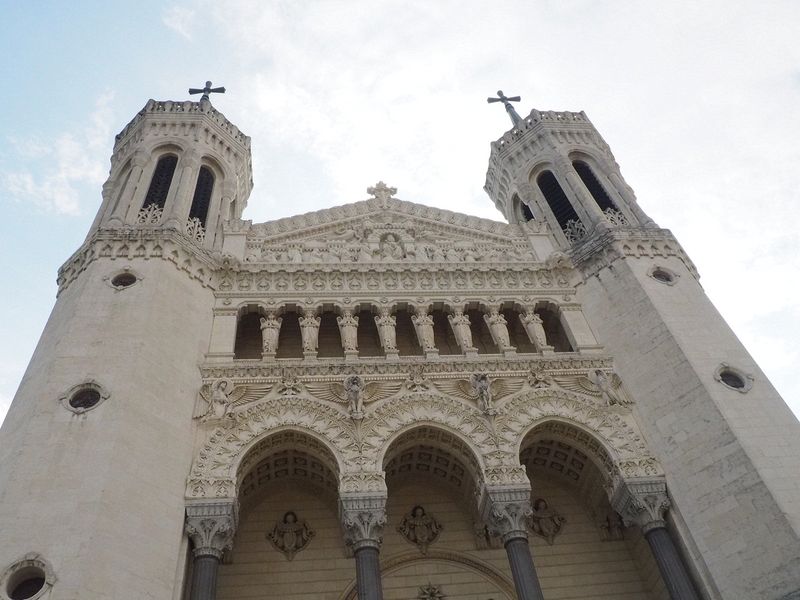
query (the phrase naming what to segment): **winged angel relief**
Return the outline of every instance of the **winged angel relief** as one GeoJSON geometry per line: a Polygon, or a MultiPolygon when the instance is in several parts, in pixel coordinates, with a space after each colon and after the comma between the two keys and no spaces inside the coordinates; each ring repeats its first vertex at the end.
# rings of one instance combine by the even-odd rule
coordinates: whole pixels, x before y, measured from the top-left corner
{"type": "Polygon", "coordinates": [[[271,385],[234,385],[229,379],[220,379],[213,382],[202,385],[199,393],[199,397],[193,418],[198,419],[203,422],[233,421],[236,407],[243,406],[253,401],[263,398],[271,389],[271,385]]]}
{"type": "Polygon", "coordinates": [[[470,401],[475,401],[482,412],[491,416],[498,413],[494,406],[494,402],[519,391],[524,384],[524,380],[517,378],[490,379],[486,373],[475,373],[468,379],[444,380],[436,383],[437,387],[444,393],[460,397],[470,401]]]}
{"type": "Polygon", "coordinates": [[[403,386],[403,382],[385,381],[378,381],[365,383],[362,378],[356,375],[352,375],[345,378],[343,383],[336,382],[304,383],[309,393],[320,399],[342,404],[348,404],[351,418],[355,420],[364,419],[364,405],[371,402],[375,402],[398,393],[403,386]]]}
{"type": "Polygon", "coordinates": [[[565,378],[553,378],[556,383],[564,389],[581,394],[603,399],[608,406],[618,405],[625,406],[633,404],[623,388],[622,381],[616,373],[607,374],[599,368],[589,372],[587,376],[581,376],[565,378]]]}

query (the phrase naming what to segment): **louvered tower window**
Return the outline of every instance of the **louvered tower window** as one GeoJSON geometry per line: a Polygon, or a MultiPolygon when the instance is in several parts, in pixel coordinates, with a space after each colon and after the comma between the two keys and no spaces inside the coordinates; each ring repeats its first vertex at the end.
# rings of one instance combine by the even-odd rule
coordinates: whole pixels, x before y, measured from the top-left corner
{"type": "Polygon", "coordinates": [[[214,184],[214,177],[210,169],[206,166],[202,166],[199,171],[195,190],[189,215],[189,219],[195,218],[199,219],[203,226],[205,226],[214,184]]]}
{"type": "Polygon", "coordinates": [[[530,221],[535,220],[535,218],[531,210],[527,204],[523,203],[521,205],[523,215],[526,221],[530,221]]]}
{"type": "Polygon", "coordinates": [[[610,208],[616,210],[618,209],[607,193],[593,172],[589,165],[582,161],[577,160],[572,162],[574,168],[580,177],[586,187],[600,208],[604,211],[610,208]]]}
{"type": "Polygon", "coordinates": [[[567,223],[571,221],[580,222],[579,218],[555,176],[551,171],[545,171],[537,177],[537,184],[548,204],[556,219],[563,230],[567,229],[567,223]]]}
{"type": "Polygon", "coordinates": [[[158,160],[145,200],[143,207],[147,207],[153,205],[164,208],[177,163],[177,157],[173,155],[167,155],[158,160]]]}

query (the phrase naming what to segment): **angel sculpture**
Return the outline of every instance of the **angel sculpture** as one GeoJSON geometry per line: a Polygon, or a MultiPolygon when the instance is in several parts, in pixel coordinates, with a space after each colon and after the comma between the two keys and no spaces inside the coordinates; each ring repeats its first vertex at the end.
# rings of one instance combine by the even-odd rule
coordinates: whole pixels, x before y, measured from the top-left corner
{"type": "Polygon", "coordinates": [[[578,376],[559,378],[553,378],[556,383],[561,387],[567,390],[605,400],[607,405],[611,406],[615,404],[625,406],[631,403],[624,398],[621,386],[621,381],[617,375],[612,373],[611,379],[601,369],[595,369],[589,373],[589,376],[578,376]]]}
{"type": "Polygon", "coordinates": [[[282,521],[275,524],[272,530],[267,533],[267,537],[274,547],[285,554],[288,560],[291,561],[297,552],[303,550],[314,536],[315,532],[311,530],[305,520],[298,520],[297,514],[290,510],[283,517],[282,521]]]}
{"type": "Polygon", "coordinates": [[[542,498],[537,498],[532,505],[533,511],[529,519],[529,525],[533,533],[542,537],[546,540],[549,545],[553,545],[555,537],[559,534],[566,520],[558,511],[550,508],[547,501],[542,498]]]}
{"type": "Polygon", "coordinates": [[[403,381],[378,381],[366,383],[358,375],[349,375],[342,383],[336,382],[307,382],[305,386],[309,393],[320,399],[348,405],[351,418],[358,421],[364,417],[364,407],[366,403],[378,401],[391,396],[399,392],[403,385],[403,381]]]}
{"type": "Polygon", "coordinates": [[[625,395],[622,386],[622,381],[616,373],[612,372],[610,377],[600,369],[595,369],[589,373],[589,378],[600,391],[608,406],[617,405],[626,406],[632,404],[625,395]]]}
{"type": "Polygon", "coordinates": [[[469,379],[445,380],[436,383],[437,387],[444,393],[457,396],[472,401],[476,401],[481,411],[490,416],[498,413],[494,406],[494,402],[519,391],[525,382],[521,379],[514,378],[490,379],[486,373],[475,373],[469,379]]]}
{"type": "Polygon", "coordinates": [[[272,386],[266,385],[259,386],[253,385],[242,385],[234,386],[228,379],[221,379],[202,386],[199,393],[200,399],[194,417],[204,423],[209,422],[215,422],[233,419],[233,413],[234,409],[265,396],[270,390],[272,386]]]}

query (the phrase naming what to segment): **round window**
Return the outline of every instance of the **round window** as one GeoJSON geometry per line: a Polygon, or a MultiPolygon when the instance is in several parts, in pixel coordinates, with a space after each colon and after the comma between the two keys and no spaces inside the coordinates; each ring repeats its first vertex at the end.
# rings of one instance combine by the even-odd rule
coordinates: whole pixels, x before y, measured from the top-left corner
{"type": "Polygon", "coordinates": [[[116,275],[111,281],[112,285],[117,288],[125,288],[130,286],[136,283],[137,279],[135,275],[131,273],[126,272],[116,275]]]}
{"type": "Polygon", "coordinates": [[[662,283],[670,284],[674,282],[675,278],[672,273],[660,268],[656,268],[656,269],[652,271],[651,276],[658,281],[662,283]]]}
{"type": "Polygon", "coordinates": [[[34,597],[45,585],[45,574],[44,570],[36,566],[28,566],[21,569],[15,573],[9,578],[6,592],[11,600],[27,600],[34,597]]]}
{"type": "Polygon", "coordinates": [[[732,388],[737,389],[743,389],[746,384],[743,378],[736,373],[727,369],[720,372],[720,380],[726,385],[732,388]]]}
{"type": "Polygon", "coordinates": [[[79,390],[70,397],[69,403],[74,409],[86,410],[93,407],[99,403],[101,399],[101,394],[96,389],[90,388],[85,388],[79,390]]]}

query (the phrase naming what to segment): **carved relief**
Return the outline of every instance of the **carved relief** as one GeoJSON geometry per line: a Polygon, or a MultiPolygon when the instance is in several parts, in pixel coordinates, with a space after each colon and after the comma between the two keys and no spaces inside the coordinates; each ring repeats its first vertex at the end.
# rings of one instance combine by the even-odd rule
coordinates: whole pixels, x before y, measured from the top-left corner
{"type": "Polygon", "coordinates": [[[429,583],[428,584],[419,588],[419,592],[417,598],[419,600],[444,600],[446,597],[441,590],[440,586],[433,585],[429,583]]]}
{"type": "Polygon", "coordinates": [[[201,386],[194,416],[202,422],[216,423],[222,421],[234,419],[234,409],[264,397],[273,387],[269,385],[242,385],[234,386],[229,379],[221,379],[201,386]]]}
{"type": "Polygon", "coordinates": [[[475,373],[467,380],[462,379],[437,381],[436,385],[443,393],[452,395],[472,401],[477,402],[480,409],[485,414],[497,414],[494,402],[521,390],[524,384],[524,380],[517,378],[504,378],[490,379],[486,373],[475,373]]]}
{"type": "Polygon", "coordinates": [[[378,381],[365,383],[362,378],[356,375],[350,375],[341,382],[324,382],[320,383],[312,382],[307,383],[306,387],[310,393],[320,399],[341,404],[347,403],[351,416],[363,418],[365,404],[381,400],[397,394],[402,388],[402,382],[392,381],[378,381]]]}
{"type": "Polygon", "coordinates": [[[542,498],[537,498],[533,503],[533,509],[529,519],[529,528],[535,534],[545,539],[549,545],[553,545],[555,537],[560,533],[566,519],[555,510],[549,507],[548,502],[542,498]]]}
{"type": "Polygon", "coordinates": [[[262,334],[262,350],[264,355],[272,355],[277,351],[279,334],[282,321],[282,318],[276,318],[271,311],[266,317],[260,317],[260,327],[262,334]]]}
{"type": "Polygon", "coordinates": [[[435,518],[432,514],[427,513],[421,505],[415,505],[403,518],[396,530],[408,541],[417,546],[420,551],[424,556],[427,552],[428,546],[436,540],[443,527],[435,518]]]}
{"type": "Polygon", "coordinates": [[[285,554],[287,560],[291,561],[297,553],[306,548],[316,533],[310,528],[305,520],[298,519],[296,513],[292,511],[288,511],[284,515],[282,519],[275,524],[271,531],[266,534],[267,538],[277,550],[285,554]]]}

